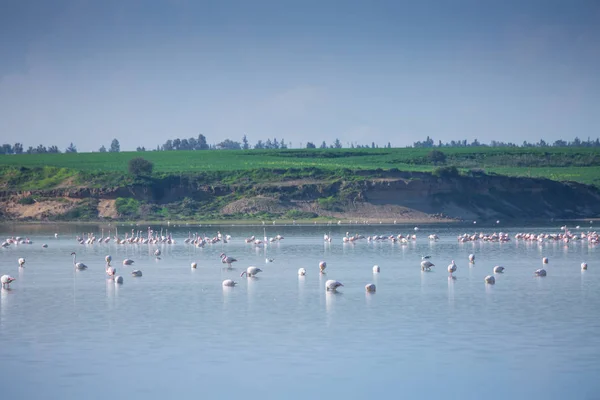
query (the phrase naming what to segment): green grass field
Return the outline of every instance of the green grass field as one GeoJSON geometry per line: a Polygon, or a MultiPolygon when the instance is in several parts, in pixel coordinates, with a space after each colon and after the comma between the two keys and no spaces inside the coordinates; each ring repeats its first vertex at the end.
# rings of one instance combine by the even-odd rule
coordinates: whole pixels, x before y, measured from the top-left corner
{"type": "MultiPolygon", "coordinates": [[[[396,148],[392,149],[319,149],[255,150],[242,151],[229,150],[150,152],[93,153],[2,155],[0,159],[0,167],[57,167],[42,177],[48,187],[69,176],[69,170],[91,173],[116,172],[126,174],[129,160],[135,157],[142,157],[154,162],[154,173],[167,174],[191,172],[246,171],[260,169],[318,168],[327,170],[356,169],[371,170],[396,168],[407,171],[430,171],[438,167],[426,157],[431,149],[396,148]]],[[[569,180],[600,186],[600,152],[593,148],[468,148],[437,148],[447,156],[444,165],[454,165],[461,169],[482,169],[486,171],[511,176],[543,177],[556,180],[569,180]]]]}

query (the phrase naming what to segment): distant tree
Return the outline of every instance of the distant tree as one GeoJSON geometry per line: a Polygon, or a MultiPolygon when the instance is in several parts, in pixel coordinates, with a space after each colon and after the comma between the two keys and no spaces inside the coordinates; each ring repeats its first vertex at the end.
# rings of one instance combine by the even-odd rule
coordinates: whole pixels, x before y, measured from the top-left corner
{"type": "Polygon", "coordinates": [[[22,154],[23,152],[23,145],[20,143],[18,142],[14,144],[13,148],[14,154],[22,154]]]}
{"type": "Polygon", "coordinates": [[[188,140],[186,139],[182,139],[179,146],[179,150],[190,150],[190,146],[188,140]]]}
{"type": "Polygon", "coordinates": [[[66,148],[65,153],[77,153],[77,149],[75,145],[71,142],[69,146],[66,148]]]}
{"type": "Polygon", "coordinates": [[[316,148],[316,145],[315,144],[311,142],[307,142],[306,147],[308,149],[312,149],[316,148]]]}
{"type": "Polygon", "coordinates": [[[375,142],[372,142],[371,147],[373,150],[376,146],[375,145],[375,142]]]}
{"type": "Polygon", "coordinates": [[[141,157],[137,157],[132,159],[128,161],[128,169],[129,173],[135,176],[148,176],[152,174],[153,167],[153,163],[141,157]]]}
{"type": "Polygon", "coordinates": [[[209,149],[209,147],[207,143],[205,135],[199,134],[198,139],[198,144],[199,150],[204,150],[209,149]]]}
{"type": "Polygon", "coordinates": [[[198,148],[198,142],[196,138],[192,137],[188,139],[189,147],[190,150],[197,150],[198,148]]]}
{"type": "Polygon", "coordinates": [[[180,150],[181,148],[181,140],[178,138],[177,138],[172,141],[172,145],[174,150],[180,150]]]}
{"type": "Polygon", "coordinates": [[[249,148],[249,144],[246,135],[244,135],[242,141],[242,149],[244,150],[248,150],[249,148]]]}
{"type": "Polygon", "coordinates": [[[280,142],[280,148],[283,149],[287,149],[288,147],[285,142],[284,139],[281,139],[280,142]]]}
{"type": "Polygon", "coordinates": [[[445,162],[446,158],[446,154],[441,151],[437,150],[431,150],[427,155],[427,160],[435,164],[441,163],[445,162]]]}
{"type": "Polygon", "coordinates": [[[136,150],[138,152],[145,152],[146,150],[144,146],[140,146],[142,147],[137,147],[136,150]]]}
{"type": "MultiPolygon", "coordinates": [[[[392,147],[390,142],[388,142],[387,147],[389,149],[393,148],[392,147]]],[[[440,140],[440,144],[441,146],[441,142],[440,140]]]]}
{"type": "Polygon", "coordinates": [[[279,149],[280,147],[280,146],[276,138],[275,137],[272,143],[272,148],[275,149],[279,149]]]}
{"type": "Polygon", "coordinates": [[[339,139],[337,138],[336,137],[335,142],[334,141],[333,147],[337,149],[342,148],[342,145],[339,139]]]}
{"type": "Polygon", "coordinates": [[[242,145],[238,142],[233,141],[229,139],[225,139],[225,140],[217,144],[217,148],[221,149],[240,150],[242,145]]]}
{"type": "Polygon", "coordinates": [[[35,153],[35,149],[31,146],[29,146],[26,152],[28,154],[33,154],[35,153]]]}
{"type": "Polygon", "coordinates": [[[163,144],[162,148],[164,151],[168,151],[173,150],[173,141],[170,139],[166,141],[165,144],[163,144]]]}
{"type": "Polygon", "coordinates": [[[258,140],[258,141],[254,147],[254,149],[263,149],[265,148],[265,144],[261,141],[263,140],[258,140]]]}
{"type": "Polygon", "coordinates": [[[563,140],[556,140],[553,144],[554,147],[565,147],[567,146],[567,142],[563,140]]]}
{"type": "Polygon", "coordinates": [[[9,144],[3,144],[0,148],[0,154],[13,154],[13,147],[9,144]]]}
{"type": "Polygon", "coordinates": [[[105,146],[103,145],[99,148],[99,152],[103,153],[107,152],[107,150],[105,146]]]}
{"type": "Polygon", "coordinates": [[[273,144],[270,139],[267,139],[265,143],[265,149],[274,149],[273,144]]]}
{"type": "Polygon", "coordinates": [[[120,152],[120,144],[119,142],[116,138],[112,140],[110,147],[110,152],[120,152]]]}
{"type": "Polygon", "coordinates": [[[327,147],[327,145],[325,141],[323,141],[319,148],[324,149],[328,148],[327,147]]]}
{"type": "Polygon", "coordinates": [[[59,148],[55,145],[51,145],[47,150],[48,154],[49,153],[57,154],[61,152],[60,151],[59,148]]]}

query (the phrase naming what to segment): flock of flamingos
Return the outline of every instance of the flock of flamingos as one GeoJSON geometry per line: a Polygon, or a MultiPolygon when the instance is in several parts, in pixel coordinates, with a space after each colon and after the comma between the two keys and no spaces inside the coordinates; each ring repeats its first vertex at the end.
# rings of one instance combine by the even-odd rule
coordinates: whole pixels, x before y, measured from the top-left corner
{"type": "MultiPolygon", "coordinates": [[[[120,245],[135,244],[177,244],[167,229],[163,235],[163,229],[159,232],[148,228],[146,235],[142,230],[127,232],[123,240],[119,238],[117,228],[113,237],[109,234],[105,237],[102,229],[102,236],[98,238],[92,233],[85,234],[76,238],[78,243],[84,245],[113,242],[120,245]]],[[[573,241],[586,241],[591,245],[596,245],[600,243],[600,235],[596,232],[583,232],[579,234],[573,233],[563,226],[560,233],[549,234],[517,233],[514,238],[518,240],[534,242],[559,241],[566,243],[573,241]]],[[[405,245],[416,239],[416,234],[404,235],[376,236],[351,235],[347,232],[341,240],[345,243],[350,243],[361,240],[366,240],[370,242],[383,241],[398,242],[405,245]]],[[[211,237],[190,233],[184,241],[185,244],[199,247],[219,243],[227,243],[232,239],[230,235],[224,235],[217,231],[217,236],[211,237]]],[[[490,234],[463,234],[456,238],[461,243],[473,241],[507,242],[511,240],[507,234],[501,232],[490,234]]],[[[122,276],[117,274],[117,269],[111,265],[112,259],[111,255],[105,255],[106,264],[105,269],[108,279],[113,280],[115,284],[122,284],[124,280],[122,276]]],[[[245,239],[246,243],[256,246],[262,246],[285,239],[280,235],[268,239],[265,232],[264,237],[260,239],[253,236],[245,239]]],[[[14,246],[34,244],[30,239],[16,236],[7,239],[1,244],[2,248],[14,246]]],[[[430,271],[435,265],[430,260],[430,256],[424,254],[421,258],[420,268],[425,272],[430,271]]],[[[261,268],[251,266],[241,273],[240,277],[244,276],[251,278],[262,272],[261,268]]],[[[344,285],[336,280],[326,280],[325,287],[327,291],[335,291],[344,285]]],[[[3,289],[8,289],[15,278],[9,275],[1,275],[0,280],[3,289]]],[[[230,268],[237,259],[228,255],[220,253],[221,262],[230,268]]],[[[72,252],[74,269],[80,271],[88,269],[87,265],[81,262],[77,262],[76,253],[72,252]]],[[[450,279],[458,269],[453,259],[447,268],[450,279]]],[[[238,283],[233,280],[227,279],[222,282],[222,287],[233,287],[238,283]]],[[[543,267],[534,271],[534,275],[540,277],[546,276],[547,272],[543,267]]],[[[489,275],[484,278],[485,284],[495,284],[495,275],[489,275]]],[[[319,273],[324,274],[327,266],[326,261],[319,261],[319,273]]],[[[502,274],[506,268],[498,265],[493,268],[493,274],[502,274]]],[[[376,291],[376,286],[372,283],[365,285],[365,290],[372,293],[376,291]]],[[[122,266],[130,266],[134,265],[134,260],[127,258],[122,261],[122,266]]],[[[131,272],[132,277],[142,277],[142,271],[134,268],[131,272]]],[[[26,263],[25,257],[17,259],[19,268],[24,268],[26,263]]],[[[470,254],[468,258],[470,264],[475,264],[475,254],[470,254]]],[[[304,276],[307,272],[305,268],[301,268],[297,271],[299,276],[304,276]]],[[[331,242],[332,238],[330,234],[324,234],[324,242],[331,242]]],[[[434,241],[440,238],[435,234],[427,236],[430,241],[434,241]]],[[[380,273],[380,266],[374,265],[372,273],[380,273]]],[[[156,258],[160,259],[161,249],[156,249],[154,253],[156,258]]],[[[588,264],[584,261],[581,265],[581,270],[587,270],[588,264]]],[[[549,261],[547,257],[543,257],[542,262],[545,266],[549,261]]],[[[194,262],[190,267],[196,269],[198,265],[194,262]]],[[[272,262],[272,258],[265,258],[267,263],[272,262]]],[[[42,248],[47,248],[48,244],[42,244],[42,248]]],[[[54,234],[57,239],[59,234],[54,234]]]]}

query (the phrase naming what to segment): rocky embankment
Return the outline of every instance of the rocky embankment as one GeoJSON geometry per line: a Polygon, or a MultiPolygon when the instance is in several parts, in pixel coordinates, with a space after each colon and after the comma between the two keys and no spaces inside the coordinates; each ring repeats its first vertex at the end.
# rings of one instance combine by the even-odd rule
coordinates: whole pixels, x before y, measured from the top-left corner
{"type": "Polygon", "coordinates": [[[189,177],[171,176],[125,187],[91,188],[77,186],[35,191],[18,191],[7,189],[0,193],[0,217],[5,220],[93,220],[102,219],[145,220],[178,219],[191,220],[214,219],[254,219],[277,218],[289,219],[324,218],[350,220],[393,221],[436,221],[462,219],[492,220],[595,218],[600,216],[600,191],[596,187],[570,182],[558,182],[544,179],[514,178],[496,175],[465,176],[461,175],[439,177],[428,173],[382,172],[375,176],[345,180],[296,179],[256,183],[245,182],[228,184],[216,183],[207,184],[189,177]]]}

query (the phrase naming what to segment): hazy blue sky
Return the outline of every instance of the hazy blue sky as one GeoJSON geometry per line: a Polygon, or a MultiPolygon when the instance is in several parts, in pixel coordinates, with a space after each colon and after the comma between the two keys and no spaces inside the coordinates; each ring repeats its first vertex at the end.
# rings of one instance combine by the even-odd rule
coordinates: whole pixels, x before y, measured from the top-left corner
{"type": "Polygon", "coordinates": [[[598,137],[600,133],[600,1],[559,0],[320,1],[248,0],[196,1],[58,0],[4,0],[0,6],[0,142],[67,146],[72,140],[81,151],[95,150],[118,137],[123,150],[142,145],[152,148],[169,138],[205,135],[211,144],[226,138],[240,140],[245,132],[252,145],[259,139],[278,137],[299,146],[309,141],[376,143],[404,146],[429,136],[440,140],[463,139],[529,141],[598,137]]]}

